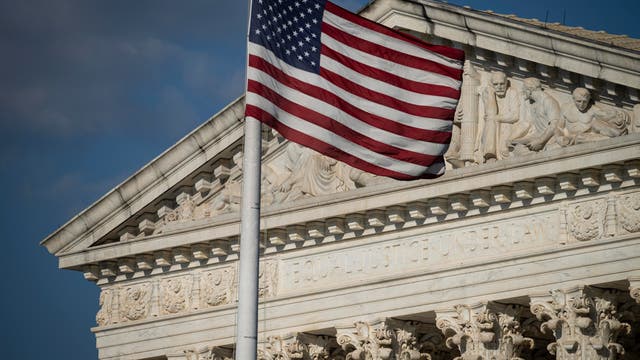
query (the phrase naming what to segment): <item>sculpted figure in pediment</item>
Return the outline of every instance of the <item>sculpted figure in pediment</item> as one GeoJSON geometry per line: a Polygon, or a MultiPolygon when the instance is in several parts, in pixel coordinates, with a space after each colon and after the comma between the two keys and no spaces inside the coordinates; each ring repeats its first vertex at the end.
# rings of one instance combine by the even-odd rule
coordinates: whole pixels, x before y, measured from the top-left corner
{"type": "Polygon", "coordinates": [[[508,157],[509,153],[509,146],[512,139],[512,129],[519,118],[520,110],[520,100],[518,92],[510,84],[505,73],[501,71],[491,72],[490,83],[482,92],[482,99],[484,107],[484,125],[482,138],[484,159],[486,161],[498,160],[508,157]]]}
{"type": "Polygon", "coordinates": [[[556,132],[561,121],[561,114],[560,107],[556,99],[547,93],[543,91],[540,80],[536,78],[528,78],[523,81],[524,102],[522,106],[521,118],[515,123],[512,129],[512,139],[511,143],[515,153],[525,153],[529,151],[539,151],[545,148],[547,144],[556,132]]]}
{"type": "Polygon", "coordinates": [[[290,141],[286,148],[283,161],[279,165],[271,165],[265,166],[264,177],[273,203],[283,203],[306,197],[311,197],[345,191],[355,188],[355,184],[350,180],[347,167],[336,160],[320,154],[313,150],[290,141]]]}
{"type": "Polygon", "coordinates": [[[613,109],[606,109],[595,105],[592,101],[590,92],[584,88],[576,88],[572,94],[572,101],[563,104],[561,108],[562,120],[556,139],[556,143],[561,146],[565,146],[619,136],[626,134],[628,130],[627,128],[630,121],[629,116],[621,110],[613,109]]]}
{"type": "Polygon", "coordinates": [[[480,136],[478,128],[479,118],[478,105],[480,76],[468,59],[464,64],[463,69],[463,80],[461,90],[461,96],[455,114],[453,122],[451,142],[445,157],[448,163],[454,168],[458,168],[463,167],[469,164],[481,162],[480,145],[480,136]]]}

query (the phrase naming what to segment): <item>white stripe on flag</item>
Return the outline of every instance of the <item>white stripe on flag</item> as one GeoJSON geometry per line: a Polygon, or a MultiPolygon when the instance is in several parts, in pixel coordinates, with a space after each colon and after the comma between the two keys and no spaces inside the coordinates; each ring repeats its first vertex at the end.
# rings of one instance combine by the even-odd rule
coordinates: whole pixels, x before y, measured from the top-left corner
{"type": "Polygon", "coordinates": [[[279,82],[267,74],[255,68],[249,68],[248,78],[263,84],[272,89],[278,89],[278,93],[283,97],[304,107],[326,116],[337,122],[342,124],[365,136],[401,149],[423,154],[440,155],[447,147],[447,145],[417,140],[401,136],[370,125],[355,118],[330,104],[324,102],[318,99],[299,92],[279,82]]]}

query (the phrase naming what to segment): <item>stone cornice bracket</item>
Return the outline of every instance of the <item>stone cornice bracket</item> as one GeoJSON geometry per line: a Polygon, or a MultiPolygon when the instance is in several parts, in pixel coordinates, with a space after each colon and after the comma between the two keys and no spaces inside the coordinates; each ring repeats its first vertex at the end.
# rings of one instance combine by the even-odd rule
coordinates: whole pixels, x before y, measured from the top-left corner
{"type": "Polygon", "coordinates": [[[354,328],[338,330],[337,338],[337,342],[347,354],[345,359],[350,360],[362,360],[366,359],[377,360],[399,359],[416,360],[432,360],[431,354],[421,352],[421,347],[417,333],[420,323],[412,321],[404,321],[393,319],[386,319],[369,323],[360,321],[354,323],[354,328]]]}
{"type": "Polygon", "coordinates": [[[621,314],[616,309],[621,300],[621,293],[616,290],[581,286],[567,290],[553,290],[547,295],[531,295],[531,312],[542,322],[540,330],[553,332],[556,340],[548,346],[549,353],[556,354],[558,359],[569,359],[581,353],[583,358],[594,359],[611,359],[624,354],[624,348],[616,340],[620,334],[629,334],[631,329],[629,324],[620,321],[621,314]]]}
{"type": "Polygon", "coordinates": [[[522,350],[533,348],[533,340],[523,336],[519,320],[522,307],[515,305],[506,305],[494,303],[481,303],[474,305],[456,305],[451,309],[443,311],[437,311],[436,326],[447,336],[446,345],[450,348],[459,348],[461,356],[455,359],[519,359],[519,355],[522,350]]]}

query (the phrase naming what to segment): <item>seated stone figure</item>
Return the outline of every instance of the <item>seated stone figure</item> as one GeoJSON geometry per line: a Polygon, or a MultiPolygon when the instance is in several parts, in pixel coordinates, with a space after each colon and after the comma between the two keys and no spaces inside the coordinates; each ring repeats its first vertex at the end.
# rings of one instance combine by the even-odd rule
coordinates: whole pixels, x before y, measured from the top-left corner
{"type": "Polygon", "coordinates": [[[535,78],[528,78],[523,81],[524,104],[522,104],[523,110],[523,115],[512,130],[512,147],[514,147],[516,152],[527,151],[537,151],[542,150],[553,136],[561,120],[560,108],[558,102],[550,95],[544,92],[539,79],[535,78]]]}
{"type": "Polygon", "coordinates": [[[557,144],[561,146],[565,146],[607,138],[615,137],[623,135],[627,133],[630,120],[629,116],[623,111],[614,109],[605,109],[595,105],[592,101],[590,92],[584,88],[576,88],[572,94],[573,101],[563,104],[561,108],[562,124],[559,128],[556,137],[557,144]]]}

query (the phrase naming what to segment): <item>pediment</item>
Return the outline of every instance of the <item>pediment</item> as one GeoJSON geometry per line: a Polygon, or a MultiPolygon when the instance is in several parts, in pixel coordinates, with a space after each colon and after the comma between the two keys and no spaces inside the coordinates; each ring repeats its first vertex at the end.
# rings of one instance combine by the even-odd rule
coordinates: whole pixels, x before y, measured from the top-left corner
{"type": "MultiPolygon", "coordinates": [[[[640,56],[634,48],[608,47],[593,39],[564,33],[513,19],[434,2],[375,1],[362,11],[363,15],[384,24],[410,32],[432,42],[462,48],[467,54],[463,92],[451,150],[447,155],[449,171],[440,179],[401,182],[364,173],[290,142],[266,127],[263,132],[262,203],[264,218],[262,227],[269,230],[269,239],[275,244],[290,238],[310,236],[317,220],[327,232],[334,219],[380,212],[386,217],[395,205],[412,208],[417,217],[439,210],[425,205],[427,199],[445,199],[459,195],[468,196],[475,189],[491,192],[494,187],[532,182],[532,173],[549,178],[561,173],[579,173],[582,169],[625,164],[637,157],[640,127],[640,113],[638,93],[640,86],[640,56]],[[573,104],[572,90],[583,87],[592,97],[591,108],[603,114],[599,119],[613,130],[605,134],[588,129],[579,134],[567,133],[565,142],[555,137],[537,151],[513,145],[513,141],[526,136],[527,132],[509,137],[501,127],[492,128],[487,118],[511,108],[518,120],[526,118],[528,129],[534,128],[541,108],[527,104],[522,96],[525,79],[538,78],[545,96],[556,102],[559,111],[582,121],[573,104]],[[505,75],[509,100],[497,99],[491,78],[498,72],[505,75]],[[492,174],[512,169],[508,179],[502,179],[492,174]],[[559,44],[573,40],[573,47],[557,49],[559,44]],[[487,155],[492,141],[495,148],[491,157],[487,155]],[[547,161],[555,162],[553,166],[544,166],[547,161]]],[[[235,101],[55,232],[42,242],[52,254],[69,260],[61,261],[61,267],[77,268],[113,258],[157,251],[205,241],[237,239],[242,171],[243,98],[235,101]],[[102,249],[99,256],[88,255],[93,249],[102,249]]],[[[442,210],[446,215],[451,204],[447,203],[442,210]]],[[[228,248],[221,245],[220,252],[227,254],[228,248]]]]}

